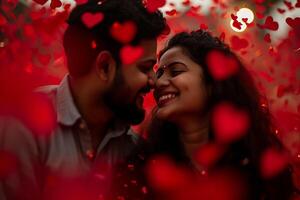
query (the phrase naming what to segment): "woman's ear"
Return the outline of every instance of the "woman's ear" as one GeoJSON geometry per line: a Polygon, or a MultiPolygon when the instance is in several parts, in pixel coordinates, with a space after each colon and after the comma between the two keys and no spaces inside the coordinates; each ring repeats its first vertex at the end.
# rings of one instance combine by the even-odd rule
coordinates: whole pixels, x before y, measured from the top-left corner
{"type": "Polygon", "coordinates": [[[97,76],[103,81],[108,81],[113,80],[115,75],[116,69],[116,62],[113,57],[111,53],[108,51],[101,51],[98,55],[96,59],[96,67],[95,65],[97,76]]]}

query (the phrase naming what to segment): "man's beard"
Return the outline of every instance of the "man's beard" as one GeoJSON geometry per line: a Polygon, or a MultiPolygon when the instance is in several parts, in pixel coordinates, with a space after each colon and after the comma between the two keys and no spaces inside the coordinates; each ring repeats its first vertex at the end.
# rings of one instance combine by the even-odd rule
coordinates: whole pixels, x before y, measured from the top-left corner
{"type": "Polygon", "coordinates": [[[145,116],[145,110],[143,109],[138,107],[136,103],[137,97],[137,95],[131,102],[130,96],[127,95],[131,92],[122,75],[118,70],[116,74],[116,77],[112,86],[104,95],[104,100],[105,104],[109,107],[116,116],[118,118],[132,125],[134,125],[138,124],[142,122],[145,116]]]}

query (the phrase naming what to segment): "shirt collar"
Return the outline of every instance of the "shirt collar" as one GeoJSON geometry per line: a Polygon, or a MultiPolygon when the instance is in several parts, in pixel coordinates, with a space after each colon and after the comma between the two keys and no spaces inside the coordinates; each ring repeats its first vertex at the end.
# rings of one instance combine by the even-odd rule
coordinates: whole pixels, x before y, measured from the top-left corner
{"type": "Polygon", "coordinates": [[[81,116],[78,110],[75,105],[73,97],[70,89],[69,80],[69,75],[66,75],[63,79],[58,87],[57,92],[57,121],[62,124],[67,126],[71,126],[75,124],[77,120],[81,118],[81,116]]]}

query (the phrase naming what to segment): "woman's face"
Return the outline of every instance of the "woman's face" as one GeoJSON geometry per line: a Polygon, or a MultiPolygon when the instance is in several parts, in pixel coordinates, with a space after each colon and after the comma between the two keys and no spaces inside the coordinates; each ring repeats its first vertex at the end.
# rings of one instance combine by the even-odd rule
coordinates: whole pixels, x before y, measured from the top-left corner
{"type": "Polygon", "coordinates": [[[187,55],[183,51],[182,47],[173,47],[165,52],[161,57],[158,63],[158,68],[156,72],[156,78],[154,95],[158,108],[156,115],[160,119],[175,122],[179,122],[177,121],[194,115],[198,117],[203,114],[204,106],[206,105],[207,93],[203,75],[202,67],[196,63],[187,55]]]}

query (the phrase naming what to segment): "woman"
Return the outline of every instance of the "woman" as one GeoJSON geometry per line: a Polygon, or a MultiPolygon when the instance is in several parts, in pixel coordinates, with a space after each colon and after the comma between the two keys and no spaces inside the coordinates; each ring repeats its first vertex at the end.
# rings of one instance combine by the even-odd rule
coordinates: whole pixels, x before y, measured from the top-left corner
{"type": "Polygon", "coordinates": [[[157,105],[153,112],[153,119],[150,126],[148,140],[151,157],[158,155],[165,155],[174,162],[178,164],[200,172],[204,170],[213,172],[226,168],[230,168],[240,172],[243,176],[248,187],[243,198],[251,199],[289,199],[293,191],[290,170],[284,167],[277,173],[270,175],[269,171],[262,172],[262,157],[268,149],[284,150],[274,134],[274,129],[271,123],[271,116],[266,106],[261,106],[263,98],[259,93],[249,73],[234,53],[223,42],[204,31],[199,30],[188,33],[180,33],[172,37],[165,48],[160,52],[158,62],[157,77],[154,94],[157,105]],[[212,162],[197,159],[198,152],[210,143],[220,152],[212,162]]]}
{"type": "MultiPolygon", "coordinates": [[[[261,105],[261,98],[249,73],[236,56],[223,42],[204,31],[199,30],[189,33],[180,33],[172,37],[165,48],[159,54],[154,95],[157,105],[153,112],[153,118],[149,128],[146,152],[147,170],[147,176],[151,186],[145,191],[142,176],[143,170],[139,166],[143,164],[145,155],[137,154],[130,159],[129,176],[123,171],[123,177],[127,178],[128,184],[120,184],[128,186],[125,197],[132,199],[180,199],[226,199],[222,193],[218,196],[211,196],[210,188],[205,187],[209,184],[214,187],[221,179],[216,178],[212,182],[210,178],[198,183],[202,186],[191,190],[191,185],[183,184],[184,180],[177,181],[176,177],[185,177],[185,175],[178,175],[176,167],[190,169],[196,177],[204,171],[210,174],[215,174],[226,169],[234,172],[234,176],[227,180],[235,180],[237,174],[241,175],[246,187],[240,195],[227,199],[247,199],[251,200],[262,199],[279,199],[286,200],[290,198],[293,188],[289,169],[283,165],[277,173],[270,174],[268,170],[261,172],[261,160],[264,153],[271,147],[279,151],[283,148],[275,137],[271,122],[271,116],[267,108],[261,105]],[[151,165],[151,159],[163,155],[169,159],[169,168],[164,165],[159,165],[157,170],[151,165]],[[130,189],[130,180],[135,180],[137,185],[130,189]],[[213,149],[212,154],[204,154],[206,149],[213,149]],[[169,177],[160,178],[165,173],[169,173],[169,177]],[[175,190],[170,189],[166,184],[174,186],[175,190]],[[180,198],[180,189],[184,198],[180,198]],[[177,164],[172,167],[170,163],[177,164]],[[140,192],[144,189],[144,193],[140,192]]],[[[226,183],[220,186],[226,191],[226,183]]],[[[145,144],[141,147],[145,150],[145,144]]],[[[216,188],[219,192],[221,188],[216,188]]]]}

